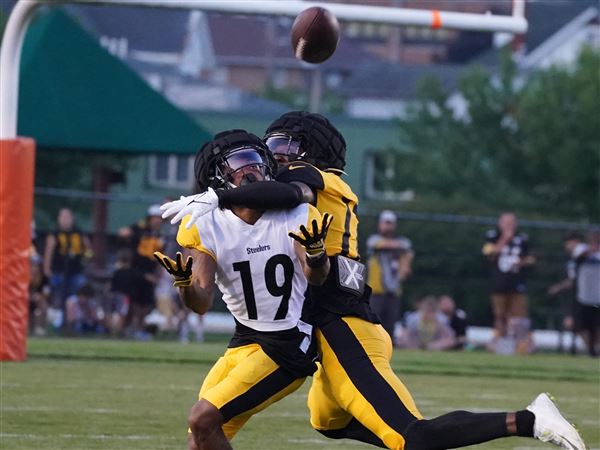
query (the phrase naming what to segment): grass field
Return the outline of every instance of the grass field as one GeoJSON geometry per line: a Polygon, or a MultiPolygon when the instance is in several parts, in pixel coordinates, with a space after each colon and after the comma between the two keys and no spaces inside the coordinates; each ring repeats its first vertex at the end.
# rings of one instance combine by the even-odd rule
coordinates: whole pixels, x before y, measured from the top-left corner
{"type": "MultiPolygon", "coordinates": [[[[202,378],[227,345],[225,340],[187,346],[169,342],[140,343],[104,340],[62,339],[31,339],[29,345],[29,360],[24,363],[2,363],[1,368],[1,398],[0,445],[1,449],[185,449],[187,411],[194,401],[202,378]]],[[[394,356],[393,366],[414,396],[423,414],[430,417],[456,409],[476,411],[495,411],[521,409],[539,392],[548,391],[554,394],[561,409],[580,429],[590,448],[600,449],[599,361],[587,358],[558,355],[538,355],[523,357],[503,357],[476,352],[466,353],[434,353],[398,351],[394,356]]],[[[370,448],[365,445],[346,440],[328,440],[310,428],[305,404],[309,382],[300,390],[252,419],[233,441],[234,448],[248,450],[280,449],[293,450],[332,450],[370,448]]],[[[512,438],[470,448],[477,449],[520,450],[554,448],[536,441],[520,438],[512,438]]]]}

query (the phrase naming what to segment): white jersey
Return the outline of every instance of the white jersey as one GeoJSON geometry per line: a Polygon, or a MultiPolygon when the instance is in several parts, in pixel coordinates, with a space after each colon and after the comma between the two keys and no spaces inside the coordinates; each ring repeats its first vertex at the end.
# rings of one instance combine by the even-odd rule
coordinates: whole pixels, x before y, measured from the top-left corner
{"type": "Polygon", "coordinates": [[[260,331],[273,331],[289,329],[298,326],[307,287],[307,282],[294,247],[294,240],[288,236],[288,232],[297,230],[301,224],[307,225],[315,218],[320,219],[318,211],[312,205],[304,204],[290,210],[266,211],[252,226],[227,209],[218,209],[198,219],[189,230],[184,227],[189,217],[183,220],[178,232],[177,241],[183,247],[196,249],[213,257],[217,264],[216,283],[223,295],[223,300],[237,321],[250,328],[260,331]]]}

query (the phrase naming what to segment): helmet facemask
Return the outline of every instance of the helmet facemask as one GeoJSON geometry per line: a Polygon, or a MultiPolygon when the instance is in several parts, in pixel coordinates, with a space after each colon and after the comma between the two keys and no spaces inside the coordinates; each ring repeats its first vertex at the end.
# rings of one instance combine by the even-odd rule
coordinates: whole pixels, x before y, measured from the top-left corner
{"type": "MultiPolygon", "coordinates": [[[[278,136],[290,137],[298,143],[300,153],[296,158],[307,162],[322,170],[330,170],[335,173],[342,173],[345,163],[346,143],[340,132],[322,115],[300,111],[292,111],[282,115],[267,128],[265,142],[266,144],[268,138],[278,136]]],[[[280,149],[273,150],[275,144],[267,144],[275,157],[280,149]]],[[[280,160],[285,159],[285,155],[280,155],[280,160]]],[[[290,148],[287,153],[292,153],[290,148]]]]}
{"type": "Polygon", "coordinates": [[[268,180],[272,179],[271,168],[261,153],[265,151],[251,146],[244,146],[226,152],[225,154],[217,158],[215,165],[215,179],[222,180],[224,188],[234,188],[258,181],[268,180]]]}
{"type": "Polygon", "coordinates": [[[266,136],[264,140],[265,144],[273,156],[279,164],[287,164],[293,161],[304,159],[307,153],[302,150],[302,138],[297,136],[283,132],[275,132],[266,136]]]}

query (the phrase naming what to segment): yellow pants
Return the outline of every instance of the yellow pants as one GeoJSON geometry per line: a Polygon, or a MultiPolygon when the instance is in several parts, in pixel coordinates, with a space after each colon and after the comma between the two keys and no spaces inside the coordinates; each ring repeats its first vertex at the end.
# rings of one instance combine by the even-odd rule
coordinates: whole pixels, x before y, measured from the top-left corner
{"type": "Polygon", "coordinates": [[[223,430],[226,437],[231,440],[251,416],[263,410],[299,388],[306,378],[296,378],[288,372],[280,368],[262,349],[257,343],[235,348],[229,348],[211,369],[204,380],[199,393],[199,399],[205,399],[221,411],[224,418],[223,430]]]}
{"type": "Polygon", "coordinates": [[[311,424],[318,431],[340,430],[347,426],[353,417],[391,449],[404,449],[405,440],[401,433],[410,422],[423,418],[407,389],[391,369],[390,362],[393,349],[390,337],[381,325],[377,325],[356,317],[346,317],[331,322],[316,330],[317,347],[321,357],[321,364],[314,376],[308,399],[311,424]]]}

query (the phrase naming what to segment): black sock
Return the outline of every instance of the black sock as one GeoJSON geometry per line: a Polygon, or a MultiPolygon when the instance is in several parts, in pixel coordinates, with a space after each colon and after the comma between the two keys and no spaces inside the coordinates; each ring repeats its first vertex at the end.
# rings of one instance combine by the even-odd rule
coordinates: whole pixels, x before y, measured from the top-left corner
{"type": "Polygon", "coordinates": [[[508,436],[506,425],[506,413],[472,413],[465,411],[455,411],[430,420],[419,420],[410,424],[403,433],[406,441],[405,450],[443,450],[463,447],[493,440],[499,438],[508,436]]]}
{"type": "Polygon", "coordinates": [[[516,418],[517,436],[528,437],[533,437],[533,427],[535,420],[535,415],[530,411],[526,410],[516,411],[516,418]]]}

